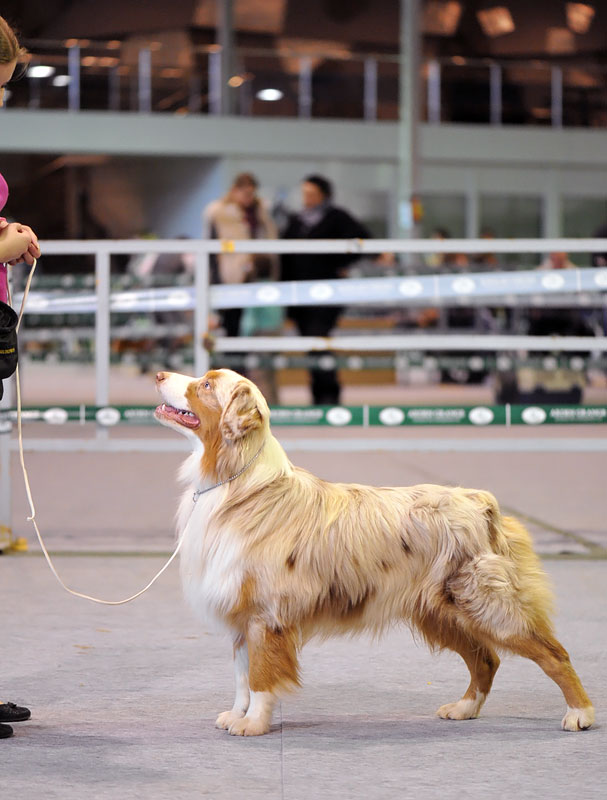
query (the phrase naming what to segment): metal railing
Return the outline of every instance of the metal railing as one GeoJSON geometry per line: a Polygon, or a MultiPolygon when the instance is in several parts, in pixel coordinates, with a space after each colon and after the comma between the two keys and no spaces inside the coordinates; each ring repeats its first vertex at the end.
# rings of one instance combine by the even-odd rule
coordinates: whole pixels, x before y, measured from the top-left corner
{"type": "MultiPolygon", "coordinates": [[[[354,253],[358,255],[386,253],[484,253],[487,249],[486,239],[418,240],[358,240],[252,240],[248,241],[192,240],[130,240],[50,241],[42,243],[44,255],[93,255],[95,259],[95,343],[96,405],[103,406],[109,402],[110,338],[111,293],[110,288],[110,255],[115,254],[170,253],[192,253],[194,260],[194,284],[187,302],[180,305],[194,310],[194,370],[199,376],[209,368],[209,354],[204,341],[209,328],[210,290],[210,255],[225,253],[354,253]]],[[[463,276],[434,276],[369,279],[367,287],[346,297],[343,293],[353,284],[349,281],[327,281],[305,282],[308,299],[303,303],[366,304],[373,300],[372,283],[378,301],[407,304],[421,298],[429,304],[441,296],[441,281],[447,287],[443,291],[462,302],[468,296],[496,297],[518,291],[527,294],[541,292],[603,292],[607,284],[607,269],[566,270],[548,273],[542,279],[540,271],[488,274],[483,281],[470,274],[463,276]],[[393,282],[386,296],[386,282],[393,282]]],[[[526,349],[546,350],[546,337],[489,336],[413,336],[404,334],[396,336],[314,338],[308,337],[218,338],[215,344],[216,351],[305,352],[329,347],[342,350],[417,350],[422,349],[488,351],[526,349]]],[[[249,285],[215,287],[218,307],[289,304],[297,300],[286,285],[249,285]],[[235,292],[238,299],[228,299],[235,292]]],[[[495,240],[490,243],[493,253],[604,252],[607,248],[607,240],[589,239],[555,239],[495,240]]],[[[553,349],[591,351],[604,351],[607,338],[559,338],[553,349]]]]}
{"type": "MultiPolygon", "coordinates": [[[[164,452],[184,449],[182,443],[159,439],[109,438],[109,426],[99,416],[109,405],[110,344],[111,328],[110,255],[115,254],[164,253],[192,253],[195,262],[192,304],[194,312],[194,369],[196,375],[203,375],[209,364],[209,354],[204,344],[211,302],[209,255],[230,252],[261,253],[354,253],[358,254],[399,253],[485,253],[488,241],[479,240],[292,240],[210,241],[204,240],[130,241],[50,241],[41,243],[44,255],[93,255],[95,259],[95,399],[96,437],[84,439],[51,438],[28,440],[25,448],[31,451],[51,451],[164,452]]],[[[403,334],[390,336],[316,338],[312,337],[219,338],[214,345],[219,353],[239,350],[277,352],[302,352],[330,348],[363,352],[388,349],[396,352],[454,350],[505,352],[518,349],[562,351],[607,352],[607,336],[589,338],[579,337],[454,336],[420,336],[403,334]]],[[[607,450],[607,440],[590,438],[538,438],[472,441],[461,440],[419,439],[408,443],[396,438],[386,439],[333,440],[325,438],[284,443],[288,449],[377,450],[490,450],[574,451],[607,450]]],[[[540,281],[535,289],[548,293],[560,290],[566,283],[569,291],[604,293],[607,287],[607,268],[592,270],[567,270],[560,272],[511,273],[512,279],[509,285],[503,272],[499,276],[501,295],[521,288],[526,281],[540,281]]],[[[607,251],[607,240],[589,239],[556,239],[498,240],[490,242],[494,253],[543,253],[548,251],[603,252],[607,251]]],[[[10,529],[10,451],[16,449],[16,441],[11,439],[12,423],[0,420],[0,532],[10,529]]],[[[426,276],[422,279],[411,275],[377,280],[399,281],[392,303],[406,305],[423,290],[422,280],[447,279],[456,282],[463,279],[457,276],[426,276]]],[[[466,283],[453,291],[463,299],[475,293],[482,284],[481,276],[466,274],[466,283]]],[[[561,421],[586,422],[605,422],[605,406],[590,408],[588,415],[561,421]]],[[[328,281],[317,281],[316,302],[336,300],[327,293],[328,281]]],[[[495,411],[491,409],[480,410],[475,423],[471,416],[473,410],[467,410],[472,423],[483,425],[495,411]]],[[[265,304],[283,302],[285,298],[265,295],[262,299],[265,304]]],[[[348,302],[368,303],[370,297],[359,294],[348,302]]],[[[259,298],[253,300],[240,297],[239,305],[259,304],[259,298]]],[[[542,420],[525,420],[521,409],[523,421],[533,425],[542,420]]],[[[347,286],[348,280],[335,282],[347,286]]]]}
{"type": "MultiPolygon", "coordinates": [[[[25,81],[14,83],[10,105],[29,108],[99,109],[157,112],[221,114],[226,93],[234,94],[236,113],[243,115],[355,118],[371,120],[398,118],[398,54],[355,53],[348,50],[317,52],[284,48],[236,48],[234,75],[222,75],[221,47],[217,45],[189,46],[185,65],[180,65],[180,55],[158,41],[136,49],[130,42],[76,40],[61,41],[28,41],[33,67],[25,81]],[[262,99],[266,89],[273,89],[272,101],[262,99]]],[[[566,125],[607,126],[607,68],[600,64],[559,61],[478,59],[455,56],[428,60],[421,65],[420,79],[425,87],[420,117],[431,123],[456,122],[551,124],[554,128],[566,125]]]]}

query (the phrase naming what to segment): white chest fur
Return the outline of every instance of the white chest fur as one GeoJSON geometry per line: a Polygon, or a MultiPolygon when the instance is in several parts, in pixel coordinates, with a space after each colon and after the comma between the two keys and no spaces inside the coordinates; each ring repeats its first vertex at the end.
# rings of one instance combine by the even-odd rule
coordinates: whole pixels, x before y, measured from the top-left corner
{"type": "MultiPolygon", "coordinates": [[[[204,623],[214,628],[225,628],[224,615],[237,601],[242,581],[242,548],[233,532],[219,526],[213,521],[214,513],[223,500],[228,489],[224,486],[218,487],[205,494],[200,495],[194,504],[193,497],[194,488],[200,488],[195,484],[189,486],[182,497],[178,517],[178,526],[182,540],[180,569],[184,593],[195,613],[204,623]]],[[[181,472],[184,479],[190,466],[189,458],[181,472]]],[[[199,454],[196,460],[199,463],[199,454]]]]}

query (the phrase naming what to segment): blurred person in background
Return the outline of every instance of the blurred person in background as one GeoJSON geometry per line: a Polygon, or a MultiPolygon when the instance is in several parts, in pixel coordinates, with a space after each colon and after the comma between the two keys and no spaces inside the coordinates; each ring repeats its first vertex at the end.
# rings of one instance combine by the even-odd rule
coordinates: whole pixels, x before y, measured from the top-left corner
{"type": "MultiPolygon", "coordinates": [[[[286,227],[282,235],[283,239],[329,239],[370,238],[370,234],[366,227],[345,210],[333,204],[333,187],[327,179],[318,175],[310,175],[301,183],[302,210],[289,216],[286,227]]],[[[282,255],[282,279],[291,281],[336,279],[347,277],[347,268],[360,257],[351,253],[332,254],[301,253],[282,255]]],[[[342,311],[342,307],[320,305],[315,307],[307,306],[289,307],[288,316],[295,324],[301,336],[315,336],[326,337],[335,326],[342,311]]],[[[337,405],[340,401],[341,390],[336,369],[313,368],[310,373],[313,402],[317,405],[337,405]]]]}
{"type": "Polygon", "coordinates": [[[544,259],[538,268],[544,270],[566,269],[575,268],[576,266],[569,258],[567,253],[563,252],[550,252],[544,259]]]}
{"type": "MultiPolygon", "coordinates": [[[[244,337],[259,336],[279,336],[282,332],[284,320],[284,308],[280,306],[251,306],[243,310],[240,320],[239,335],[244,337]]],[[[275,370],[272,363],[272,358],[270,354],[261,354],[262,360],[268,359],[265,364],[250,367],[246,370],[248,376],[261,390],[270,406],[277,405],[279,401],[275,370]]],[[[275,263],[270,255],[254,255],[253,260],[253,269],[248,280],[256,282],[266,282],[275,280],[275,263]]]]}
{"type": "MultiPolygon", "coordinates": [[[[536,336],[549,336],[553,335],[570,336],[590,336],[594,334],[585,309],[567,307],[563,308],[549,307],[551,308],[531,308],[529,312],[528,334],[536,336]]],[[[545,270],[555,270],[576,268],[575,264],[570,260],[568,254],[564,252],[551,252],[545,258],[538,269],[545,270]]],[[[576,355],[587,355],[587,353],[581,352],[576,355]]]]}
{"type": "MultiPolygon", "coordinates": [[[[8,222],[0,216],[0,400],[3,393],[2,378],[9,377],[16,368],[17,362],[17,346],[16,333],[17,315],[8,304],[8,281],[7,266],[25,261],[30,267],[40,255],[37,237],[29,226],[8,222]]],[[[11,79],[19,61],[25,57],[26,51],[20,47],[17,37],[4,18],[0,17],[0,107],[2,106],[5,86],[11,79]]],[[[13,734],[13,728],[8,723],[23,721],[31,717],[30,709],[0,700],[0,738],[10,738],[13,734]]],[[[9,193],[8,186],[4,178],[0,174],[0,212],[5,207],[9,193]]]]}
{"type": "MultiPolygon", "coordinates": [[[[494,253],[488,252],[483,253],[476,253],[471,255],[471,261],[472,265],[485,268],[496,268],[498,265],[498,258],[494,253]]],[[[485,228],[481,230],[479,238],[489,240],[495,239],[495,232],[490,228],[485,228]]]]}
{"type": "MultiPolygon", "coordinates": [[[[250,173],[244,172],[236,176],[227,194],[222,198],[209,204],[203,212],[203,238],[230,240],[259,239],[275,239],[279,236],[276,225],[258,195],[258,182],[256,177],[250,173]]],[[[242,283],[254,279],[254,258],[250,254],[236,253],[223,253],[211,257],[212,282],[228,284],[242,283]]],[[[221,313],[221,321],[227,336],[239,336],[242,308],[224,309],[221,313]]],[[[279,273],[279,260],[273,254],[270,258],[271,269],[270,280],[277,280],[279,273]]]]}
{"type": "MultiPolygon", "coordinates": [[[[147,322],[151,319],[159,328],[148,338],[141,338],[135,342],[126,340],[116,340],[114,346],[120,347],[120,352],[135,351],[140,372],[144,374],[166,367],[180,348],[186,345],[189,336],[183,331],[183,326],[191,328],[193,315],[191,311],[165,310],[143,315],[134,314],[132,319],[147,322]]],[[[136,280],[135,287],[158,287],[182,285],[193,278],[195,267],[195,259],[192,253],[156,253],[136,254],[129,259],[127,266],[127,274],[136,280]]],[[[148,231],[137,238],[152,240],[158,237],[148,231]]],[[[187,240],[189,237],[182,235],[179,239],[187,240]]]]}
{"type": "MultiPolygon", "coordinates": [[[[598,252],[592,254],[592,265],[596,267],[603,267],[607,266],[607,252],[598,252]]],[[[593,238],[607,239],[607,220],[593,233],[593,238]]]]}
{"type": "MultiPolygon", "coordinates": [[[[492,327],[493,319],[490,310],[471,306],[458,306],[447,307],[442,313],[436,308],[421,309],[417,315],[418,327],[436,327],[442,323],[447,326],[449,332],[486,331],[492,327]]],[[[426,263],[436,273],[464,273],[491,262],[494,256],[481,254],[471,258],[468,253],[430,253],[426,258],[426,263]]],[[[441,382],[446,383],[464,383],[475,384],[482,383],[488,374],[485,368],[472,370],[467,367],[447,366],[441,368],[441,382]]],[[[470,353],[466,351],[451,351],[447,353],[436,353],[440,357],[458,358],[463,361],[468,360],[470,353]]],[[[442,241],[452,238],[450,232],[443,228],[437,228],[430,237],[442,241]]],[[[492,233],[485,231],[481,238],[493,238],[492,233]]]]}

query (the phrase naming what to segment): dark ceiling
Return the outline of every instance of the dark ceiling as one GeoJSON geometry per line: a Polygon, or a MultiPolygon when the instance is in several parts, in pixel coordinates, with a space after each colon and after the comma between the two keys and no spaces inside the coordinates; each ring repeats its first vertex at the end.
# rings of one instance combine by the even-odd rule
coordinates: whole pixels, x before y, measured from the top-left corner
{"type": "MultiPolygon", "coordinates": [[[[61,39],[71,37],[112,38],[170,30],[200,28],[196,20],[213,18],[213,0],[104,0],[2,0],[1,13],[17,26],[25,38],[61,39]]],[[[248,0],[235,0],[237,21],[242,33],[251,32],[250,19],[266,10],[279,22],[272,30],[254,32],[267,43],[268,33],[276,37],[339,42],[354,49],[392,51],[398,48],[399,0],[248,0]]],[[[457,31],[450,37],[425,36],[425,49],[432,54],[511,57],[518,56],[546,58],[546,36],[549,28],[567,28],[565,0],[476,0],[472,2],[462,2],[463,8],[457,31]],[[514,32],[494,38],[485,35],[476,17],[477,10],[497,5],[508,7],[516,26],[514,32]]],[[[602,61],[607,55],[607,0],[589,0],[596,13],[588,33],[574,35],[575,51],[568,55],[587,57],[591,54],[602,61]]]]}

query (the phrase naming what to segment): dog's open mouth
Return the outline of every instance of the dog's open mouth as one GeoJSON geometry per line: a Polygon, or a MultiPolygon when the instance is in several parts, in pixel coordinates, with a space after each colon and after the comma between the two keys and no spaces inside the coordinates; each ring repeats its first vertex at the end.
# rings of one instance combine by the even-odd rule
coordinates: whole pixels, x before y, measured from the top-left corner
{"type": "Polygon", "coordinates": [[[156,416],[175,421],[186,427],[194,429],[200,425],[200,420],[194,413],[188,410],[178,409],[165,403],[157,407],[155,412],[156,416]]]}

